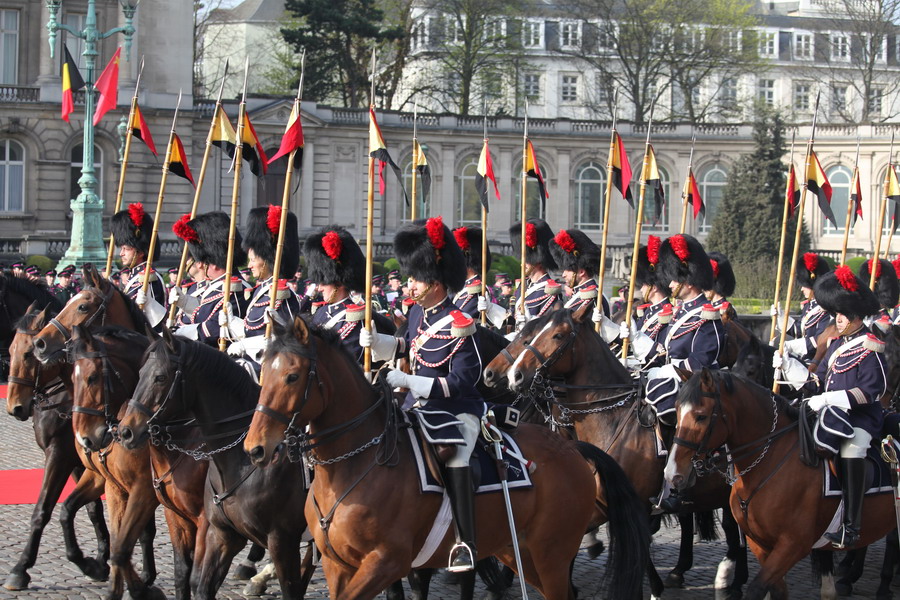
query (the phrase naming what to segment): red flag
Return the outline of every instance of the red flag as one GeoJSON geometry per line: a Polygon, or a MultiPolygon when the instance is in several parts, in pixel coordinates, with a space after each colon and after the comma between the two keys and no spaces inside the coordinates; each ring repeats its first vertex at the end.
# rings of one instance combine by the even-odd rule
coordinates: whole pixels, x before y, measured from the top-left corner
{"type": "Polygon", "coordinates": [[[299,111],[296,104],[292,111],[278,151],[268,160],[268,165],[281,157],[290,154],[293,150],[298,150],[302,151],[304,144],[304,138],[299,111]]]}
{"type": "Polygon", "coordinates": [[[631,169],[622,139],[616,131],[612,152],[609,160],[613,171],[613,184],[617,188],[624,199],[628,202],[630,206],[634,207],[633,198],[630,186],[632,175],[631,169]]]}
{"type": "Polygon", "coordinates": [[[196,188],[196,185],[189,168],[187,159],[182,142],[177,134],[173,134],[173,145],[170,158],[169,167],[170,172],[186,179],[196,188]]]}
{"type": "Polygon", "coordinates": [[[154,143],[149,128],[136,102],[131,124],[132,135],[145,143],[150,151],[155,155],[159,155],[154,143]]]}
{"type": "Polygon", "coordinates": [[[482,203],[487,212],[489,209],[487,180],[490,180],[493,184],[494,189],[497,200],[500,201],[500,195],[493,169],[491,157],[487,139],[485,139],[476,170],[475,185],[482,203]]]}
{"type": "Polygon", "coordinates": [[[692,206],[694,219],[704,218],[705,214],[705,206],[699,191],[696,179],[691,169],[689,169],[688,178],[685,184],[684,192],[685,194],[685,201],[692,206]]]}
{"type": "Polygon", "coordinates": [[[854,167],[853,180],[851,184],[851,190],[850,201],[854,204],[855,208],[852,215],[851,226],[855,225],[857,218],[863,218],[862,203],[862,197],[860,180],[858,167],[854,167]]]}
{"type": "Polygon", "coordinates": [[[74,93],[84,87],[85,83],[78,70],[75,62],[64,44],[64,49],[65,57],[61,68],[62,88],[62,105],[61,116],[64,121],[69,122],[69,116],[74,110],[74,93]]]}
{"type": "Polygon", "coordinates": [[[243,143],[242,154],[242,158],[248,162],[252,173],[257,176],[264,176],[267,171],[267,157],[264,151],[250,120],[249,116],[245,111],[244,118],[244,127],[242,131],[242,139],[243,143]]]}
{"type": "Polygon", "coordinates": [[[787,192],[790,195],[788,208],[789,218],[793,218],[799,204],[801,188],[792,162],[789,169],[787,192]]]}
{"type": "Polygon", "coordinates": [[[121,48],[118,48],[108,64],[94,85],[95,89],[100,93],[94,115],[93,124],[96,126],[108,111],[116,108],[117,104],[118,84],[119,67],[121,48]]]}

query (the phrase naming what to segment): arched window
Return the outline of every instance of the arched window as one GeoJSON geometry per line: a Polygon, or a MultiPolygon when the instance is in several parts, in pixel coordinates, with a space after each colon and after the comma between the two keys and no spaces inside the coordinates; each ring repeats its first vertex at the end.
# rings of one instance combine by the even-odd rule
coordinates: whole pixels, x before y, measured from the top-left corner
{"type": "MultiPolygon", "coordinates": [[[[420,173],[416,174],[416,191],[417,201],[416,210],[416,218],[419,219],[430,216],[427,210],[427,201],[431,200],[430,196],[427,200],[425,199],[423,181],[420,173]]],[[[403,184],[410,199],[410,203],[413,201],[412,196],[413,184],[412,173],[412,158],[411,156],[402,164],[403,184]]],[[[397,194],[398,201],[402,207],[402,212],[401,217],[402,221],[407,221],[411,220],[411,206],[407,204],[403,196],[402,191],[398,189],[397,194]]],[[[432,186],[431,191],[433,191],[434,186],[432,180],[432,186]]]]}
{"type": "Polygon", "coordinates": [[[17,142],[9,139],[0,141],[0,209],[4,212],[22,212],[24,208],[24,148],[17,142]]]}
{"type": "MultiPolygon", "coordinates": [[[[268,166],[266,173],[263,177],[256,177],[256,207],[264,207],[272,205],[282,206],[284,187],[286,180],[288,158],[282,158],[268,166]]],[[[297,189],[300,181],[295,170],[291,183],[292,193],[297,189]]],[[[265,150],[267,156],[272,156],[280,149],[276,147],[265,150]]],[[[297,161],[302,157],[298,154],[297,161]]],[[[295,162],[295,167],[299,165],[295,162]]]]}
{"type": "Polygon", "coordinates": [[[457,197],[456,202],[457,207],[456,216],[456,227],[480,225],[482,206],[475,183],[477,174],[478,156],[473,156],[461,168],[456,178],[457,197]]]}
{"type": "Polygon", "coordinates": [[[594,161],[585,162],[576,170],[574,186],[575,200],[575,227],[581,229],[598,229],[602,228],[605,187],[605,167],[594,161]]]}
{"type": "MultiPolygon", "coordinates": [[[[653,232],[668,232],[669,222],[669,216],[670,190],[668,173],[663,168],[658,167],[660,178],[660,184],[665,198],[663,203],[661,215],[657,221],[655,210],[656,212],[656,208],[652,193],[652,189],[648,187],[645,194],[645,202],[642,226],[642,231],[653,232]]],[[[640,189],[640,183],[639,179],[632,179],[632,193],[635,200],[639,199],[640,189]]]]}
{"type": "MultiPolygon", "coordinates": [[[[535,218],[545,219],[545,213],[546,207],[542,205],[539,185],[537,179],[523,175],[521,165],[514,171],[513,184],[513,188],[515,191],[515,205],[513,213],[516,221],[521,221],[521,207],[522,177],[526,177],[526,210],[528,219],[535,218]]],[[[549,183],[547,177],[546,170],[541,166],[541,173],[546,186],[549,188],[549,183]]],[[[548,197],[550,192],[547,188],[548,197]]]]}
{"type": "Polygon", "coordinates": [[[832,188],[831,207],[837,223],[836,227],[822,215],[823,229],[823,234],[838,234],[843,235],[845,227],[847,210],[851,191],[852,171],[848,168],[844,166],[837,166],[830,169],[826,174],[832,188]]]}
{"type": "MultiPolygon", "coordinates": [[[[74,199],[82,192],[79,183],[83,162],[83,144],[80,143],[72,147],[71,155],[70,178],[70,198],[74,199]]],[[[103,199],[103,173],[102,169],[103,159],[101,147],[95,144],[94,147],[94,175],[97,181],[96,194],[103,199]]]]}
{"type": "Polygon", "coordinates": [[[700,232],[709,233],[723,196],[724,190],[727,180],[727,172],[720,166],[716,165],[706,170],[702,175],[700,179],[700,193],[705,206],[705,218],[700,228],[700,232]]]}
{"type": "MultiPolygon", "coordinates": [[[[898,224],[900,224],[900,204],[889,200],[886,204],[884,218],[882,223],[883,231],[883,236],[889,236],[895,213],[897,213],[898,224]]],[[[885,169],[877,181],[880,182],[878,189],[879,196],[875,197],[871,203],[874,219],[878,219],[878,213],[880,209],[881,196],[884,192],[884,182],[887,175],[887,169],[885,169]]],[[[887,251],[887,238],[883,237],[881,244],[881,252],[887,251]]],[[[900,227],[895,233],[896,238],[900,229],[900,227]]],[[[895,245],[892,239],[892,247],[895,245]]]]}

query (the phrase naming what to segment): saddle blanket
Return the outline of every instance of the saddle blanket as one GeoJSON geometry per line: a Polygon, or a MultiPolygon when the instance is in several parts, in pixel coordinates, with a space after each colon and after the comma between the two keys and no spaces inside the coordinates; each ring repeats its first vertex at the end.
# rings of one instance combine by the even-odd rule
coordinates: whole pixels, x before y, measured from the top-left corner
{"type": "MultiPolygon", "coordinates": [[[[890,493],[892,489],[892,482],[888,464],[881,459],[878,449],[869,447],[867,461],[867,478],[868,486],[865,495],[870,495],[882,493],[890,493]]],[[[823,487],[823,497],[829,497],[842,496],[840,480],[832,472],[827,461],[823,461],[823,466],[825,473],[823,487]]]]}
{"type": "MultiPolygon", "coordinates": [[[[502,487],[495,461],[483,447],[480,440],[476,444],[472,459],[473,465],[473,476],[480,471],[480,479],[476,490],[477,494],[501,491],[502,487]]],[[[530,488],[533,486],[528,469],[516,456],[522,456],[521,451],[514,439],[503,430],[503,441],[504,459],[509,463],[507,479],[509,489],[516,489],[530,488]]],[[[413,428],[406,428],[415,457],[420,489],[424,493],[435,493],[444,494],[444,489],[440,483],[433,475],[425,462],[424,453],[428,450],[425,446],[426,442],[422,438],[418,431],[413,428]]]]}

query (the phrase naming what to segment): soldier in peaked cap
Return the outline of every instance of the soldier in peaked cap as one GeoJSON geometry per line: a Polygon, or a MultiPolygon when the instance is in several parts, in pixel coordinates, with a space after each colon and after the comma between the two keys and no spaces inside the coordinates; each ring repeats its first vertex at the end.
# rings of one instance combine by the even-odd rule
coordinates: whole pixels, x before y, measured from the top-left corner
{"type": "MultiPolygon", "coordinates": [[[[875,286],[873,291],[880,306],[879,312],[868,320],[866,325],[877,327],[878,331],[872,330],[883,335],[890,329],[893,312],[900,298],[900,283],[893,265],[885,259],[880,259],[876,264],[875,286]]],[[[866,283],[870,282],[872,258],[861,264],[858,274],[859,278],[866,283]]]]}
{"type": "MultiPolygon", "coordinates": [[[[223,290],[228,254],[228,239],[230,227],[230,217],[223,212],[212,212],[198,215],[192,220],[189,215],[184,215],[173,227],[174,233],[187,242],[190,255],[194,262],[193,269],[194,277],[204,283],[196,298],[196,303],[192,302],[182,309],[186,317],[175,333],[189,339],[201,341],[216,347],[224,326],[236,327],[245,314],[246,302],[243,291],[247,285],[238,275],[236,267],[231,274],[231,307],[232,323],[226,323],[223,308],[223,290]]],[[[241,247],[242,241],[240,232],[236,229],[233,263],[235,267],[246,262],[246,255],[241,247]]]]}
{"type": "MultiPolygon", "coordinates": [[[[787,341],[784,346],[785,352],[805,363],[809,363],[815,357],[818,337],[832,323],[832,318],[819,304],[815,296],[814,288],[818,279],[831,270],[830,265],[816,253],[808,252],[801,256],[796,269],[798,286],[806,299],[801,302],[800,325],[794,324],[789,325],[789,332],[793,333],[795,339],[787,341]]],[[[782,320],[778,318],[778,326],[782,327],[782,320]]]]}
{"type": "Polygon", "coordinates": [[[299,314],[300,299],[287,285],[287,279],[294,274],[299,264],[300,248],[297,219],[292,212],[287,212],[282,257],[278,276],[273,273],[282,210],[280,206],[256,207],[250,211],[242,246],[247,253],[249,269],[256,281],[243,320],[232,329],[234,340],[227,349],[228,354],[238,357],[238,361],[257,379],[259,373],[262,355],[266,346],[265,336],[268,311],[272,294],[276,294],[275,312],[285,322],[292,322],[295,315],[299,314]]]}
{"type": "MultiPolygon", "coordinates": [[[[459,227],[452,232],[465,258],[467,276],[463,289],[456,293],[453,299],[454,304],[461,310],[476,320],[480,318],[480,313],[484,310],[490,323],[499,329],[503,326],[508,312],[494,302],[493,295],[489,286],[485,287],[486,295],[481,295],[482,283],[480,274],[482,270],[482,245],[483,233],[480,227],[459,227]]],[[[487,261],[487,269],[491,269],[492,256],[488,246],[487,261]]]]}
{"type": "MultiPolygon", "coordinates": [[[[306,238],[302,252],[306,258],[309,277],[321,292],[323,300],[316,308],[312,318],[312,324],[335,332],[340,336],[343,346],[362,364],[364,355],[359,339],[365,314],[365,306],[354,302],[350,293],[364,291],[366,283],[365,273],[366,269],[365,257],[354,237],[341,226],[331,225],[306,238]]],[[[395,331],[393,323],[383,315],[373,312],[372,319],[378,332],[391,336],[395,331]]]]}
{"type": "Polygon", "coordinates": [[[713,272],[713,286],[711,290],[707,290],[707,295],[710,302],[713,306],[719,309],[722,314],[723,318],[735,318],[736,312],[727,300],[734,292],[736,285],[736,280],[734,272],[729,260],[724,254],[717,252],[709,252],[708,254],[713,272]]]}
{"type": "MultiPolygon", "coordinates": [[[[775,363],[787,374],[802,374],[794,383],[801,384],[810,377],[805,389],[814,393],[808,400],[808,406],[819,414],[826,427],[836,414],[849,422],[845,438],[840,444],[840,475],[844,505],[842,529],[838,532],[824,534],[836,548],[848,548],[855,545],[860,535],[863,495],[866,488],[866,454],[873,436],[881,433],[884,413],[879,400],[887,391],[887,367],[883,352],[884,344],[865,327],[864,319],[879,313],[879,301],[868,287],[868,281],[855,276],[848,266],[844,265],[817,278],[815,285],[815,298],[823,310],[835,316],[838,337],[829,339],[824,359],[812,377],[806,370],[785,365],[775,363]]],[[[797,362],[794,358],[784,357],[786,363],[797,362]]]]}
{"type": "Polygon", "coordinates": [[[451,552],[449,570],[454,571],[472,570],[475,563],[475,547],[474,498],[469,460],[480,430],[480,420],[485,412],[485,404],[476,387],[482,371],[482,365],[476,345],[474,320],[455,306],[447,295],[464,287],[466,276],[465,259],[454,237],[439,217],[406,225],[396,235],[394,245],[396,255],[404,272],[412,278],[411,293],[417,304],[410,310],[408,331],[404,338],[374,335],[365,330],[359,339],[362,345],[371,347],[375,358],[384,359],[410,354],[413,375],[394,369],[387,374],[389,385],[408,388],[411,396],[424,406],[418,409],[426,436],[431,442],[456,445],[456,454],[447,461],[446,482],[457,531],[457,543],[451,552]],[[446,417],[455,414],[458,425],[446,417]]]}
{"type": "MultiPolygon", "coordinates": [[[[549,249],[549,244],[555,235],[547,223],[539,218],[529,219],[525,226],[525,243],[526,247],[525,258],[526,275],[525,290],[525,313],[521,313],[521,300],[522,288],[517,289],[511,302],[518,329],[528,320],[548,313],[562,306],[560,298],[562,287],[550,277],[549,272],[558,267],[549,249]]],[[[509,231],[514,253],[520,248],[522,237],[522,223],[515,223],[509,231]]]]}
{"type": "MultiPolygon", "coordinates": [[[[142,203],[132,203],[128,208],[113,215],[110,222],[110,228],[116,244],[120,247],[119,255],[124,269],[130,269],[128,278],[122,280],[123,292],[130,298],[143,307],[149,322],[155,327],[159,326],[166,314],[166,294],[164,282],[156,270],[151,271],[148,293],[144,293],[143,288],[153,228],[153,219],[145,212],[142,203]]],[[[158,256],[158,240],[153,255],[158,256]]]]}
{"type": "Polygon", "coordinates": [[[13,276],[19,277],[23,277],[25,274],[25,264],[19,261],[12,263],[10,269],[13,276]]]}

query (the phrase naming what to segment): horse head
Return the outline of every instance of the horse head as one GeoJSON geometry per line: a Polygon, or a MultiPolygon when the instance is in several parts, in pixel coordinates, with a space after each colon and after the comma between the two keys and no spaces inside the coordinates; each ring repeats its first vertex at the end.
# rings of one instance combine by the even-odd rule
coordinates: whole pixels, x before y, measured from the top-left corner
{"type": "Polygon", "coordinates": [[[32,415],[35,397],[42,392],[43,387],[58,376],[58,368],[44,368],[34,355],[33,337],[45,324],[49,317],[50,307],[37,310],[37,303],[32,303],[17,325],[15,334],[9,348],[10,356],[7,397],[7,413],[22,421],[26,420],[32,415]]]}
{"type": "Polygon", "coordinates": [[[748,341],[741,347],[732,370],[734,374],[740,375],[764,387],[771,387],[774,379],[774,370],[771,365],[775,349],[767,344],[763,343],[753,334],[748,341]]]}
{"type": "Polygon", "coordinates": [[[482,378],[487,387],[494,387],[500,384],[503,378],[507,376],[508,371],[516,359],[525,349],[526,345],[530,343],[541,328],[542,324],[550,317],[544,316],[527,322],[512,341],[506,346],[505,351],[501,351],[498,355],[493,358],[484,370],[482,378]]]}

